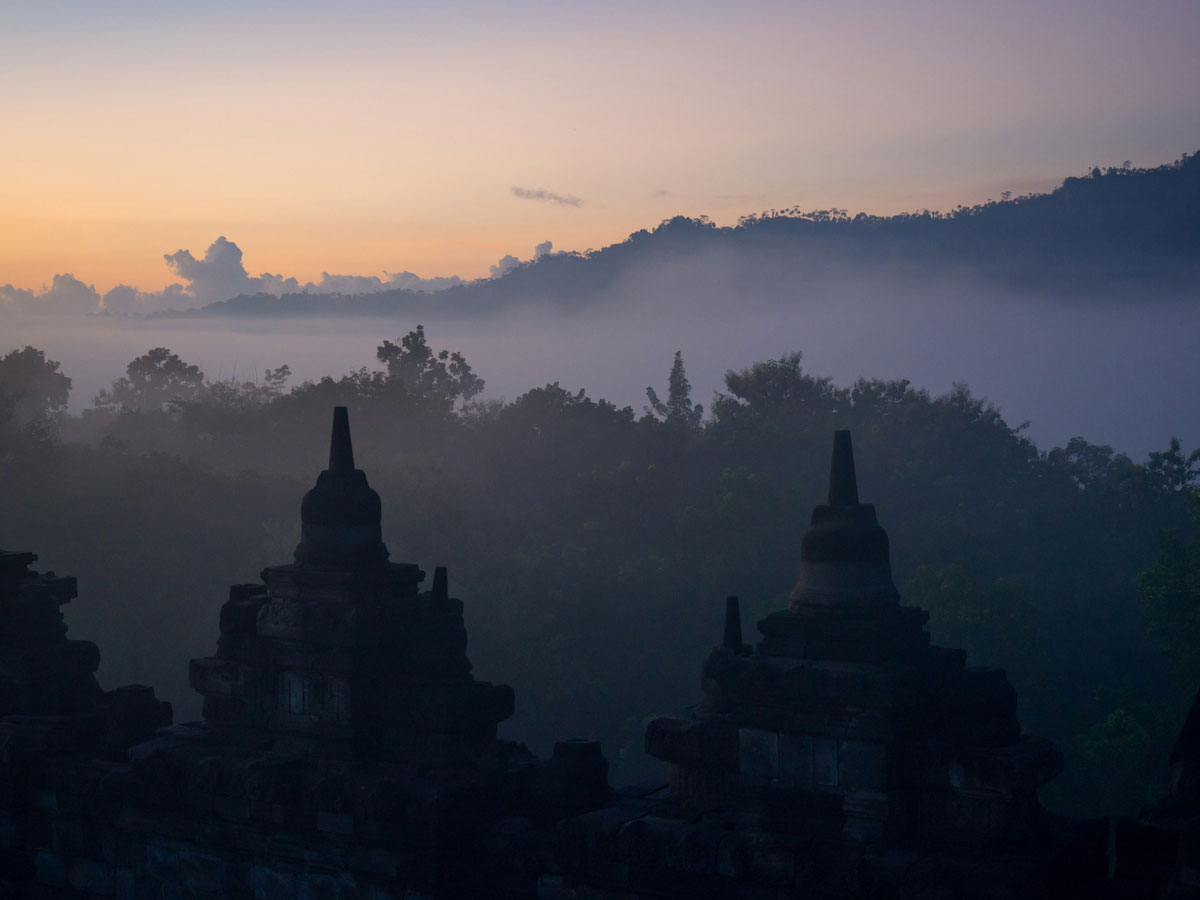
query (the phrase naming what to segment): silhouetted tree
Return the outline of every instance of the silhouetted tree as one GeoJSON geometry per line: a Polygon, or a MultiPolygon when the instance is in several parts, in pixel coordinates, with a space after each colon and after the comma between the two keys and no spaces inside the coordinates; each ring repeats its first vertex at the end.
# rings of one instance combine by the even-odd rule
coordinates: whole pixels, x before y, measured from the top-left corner
{"type": "Polygon", "coordinates": [[[168,411],[173,404],[195,400],[204,388],[204,375],[197,366],[186,363],[167,348],[157,347],[130,362],[126,370],[126,376],[115,380],[110,389],[102,389],[92,402],[96,409],[115,412],[132,412],[168,411]]]}
{"type": "Polygon", "coordinates": [[[1145,468],[1146,474],[1157,489],[1175,493],[1187,492],[1200,483],[1200,448],[1185,457],[1178,438],[1172,437],[1167,450],[1160,452],[1150,451],[1145,468]]]}
{"type": "Polygon", "coordinates": [[[64,411],[68,401],[72,382],[70,378],[59,371],[60,362],[46,359],[42,350],[27,346],[19,350],[14,350],[0,358],[0,415],[8,419],[14,427],[22,428],[33,424],[40,427],[48,425],[52,419],[64,411]]]}
{"type": "Polygon", "coordinates": [[[386,366],[386,377],[389,384],[401,387],[406,395],[435,409],[450,412],[458,400],[469,401],[484,389],[485,381],[476,375],[461,353],[442,350],[436,353],[428,345],[422,324],[399,339],[399,345],[386,340],[377,349],[377,359],[386,366]]]}
{"type": "MultiPolygon", "coordinates": [[[[1065,747],[1067,763],[1063,774],[1042,791],[1043,798],[1055,805],[1064,798],[1074,814],[1094,817],[1117,814],[1135,814],[1145,804],[1161,794],[1164,781],[1162,736],[1155,733],[1160,722],[1157,715],[1142,704],[1130,703],[1131,698],[1106,698],[1103,705],[1110,707],[1099,719],[1069,740],[1065,747]]],[[[1175,720],[1169,727],[1179,727],[1175,720]]]]}
{"type": "Polygon", "coordinates": [[[1190,498],[1193,510],[1193,535],[1187,541],[1176,532],[1160,532],[1158,554],[1151,567],[1139,576],[1144,623],[1151,637],[1159,644],[1171,667],[1183,696],[1189,696],[1200,683],[1200,600],[1200,492],[1194,492],[1190,498]]]}
{"type": "Polygon", "coordinates": [[[686,376],[681,351],[676,351],[668,382],[668,395],[665,403],[661,401],[653,387],[647,386],[646,393],[649,403],[647,412],[669,422],[676,422],[691,428],[699,428],[703,415],[703,408],[701,404],[691,402],[691,386],[686,376]]]}
{"type": "Polygon", "coordinates": [[[258,410],[282,396],[284,387],[291,374],[290,367],[285,364],[273,370],[265,370],[262,381],[249,381],[239,382],[232,378],[208,383],[193,401],[176,401],[186,407],[189,415],[204,415],[208,418],[225,414],[258,410]]]}

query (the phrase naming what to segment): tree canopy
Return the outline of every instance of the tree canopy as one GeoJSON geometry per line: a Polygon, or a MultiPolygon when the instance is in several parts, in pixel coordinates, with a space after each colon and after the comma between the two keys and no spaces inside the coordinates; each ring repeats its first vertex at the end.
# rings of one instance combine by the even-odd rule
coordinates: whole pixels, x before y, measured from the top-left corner
{"type": "Polygon", "coordinates": [[[205,377],[197,366],[186,363],[177,355],[166,348],[156,347],[129,363],[125,376],[115,380],[110,389],[102,389],[93,400],[95,409],[116,412],[165,412],[175,405],[195,400],[205,387],[205,377]]]}
{"type": "Polygon", "coordinates": [[[1121,781],[1120,802],[1129,805],[1156,785],[1173,731],[1180,690],[1200,682],[1196,659],[1199,553],[1193,516],[1200,456],[1173,442],[1141,463],[1080,438],[1045,451],[964,385],[937,397],[902,380],[840,384],[807,373],[797,352],[729,372],[706,417],[692,400],[681,353],[673,356],[665,398],[649,389],[646,416],[558,382],[532,388],[510,402],[478,399],[483,383],[460,352],[433,348],[421,327],[378,347],[379,366],[290,385],[286,366],[250,382],[214,381],[164,347],[136,358],[82,419],[63,414],[70,380],[32,347],[0,357],[0,395],[40,397],[34,406],[60,422],[57,437],[0,428],[0,469],[10,500],[0,508],[0,544],[35,549],[81,578],[81,599],[71,609],[73,632],[101,643],[104,679],[155,683],[185,717],[198,715],[180,659],[207,654],[225,588],[290,557],[298,538],[297,503],[323,465],[330,406],[352,406],[356,459],[384,500],[385,539],[394,559],[449,566],[456,593],[465,600],[473,661],[481,676],[515,685],[520,703],[509,733],[542,750],[556,736],[584,733],[602,737],[617,781],[655,774],[640,750],[644,716],[693,701],[699,664],[720,634],[723,597],[740,595],[751,641],[754,618],[787,605],[811,508],[825,493],[832,431],[853,430],[862,499],[875,504],[891,539],[893,565],[905,602],[927,606],[933,640],[967,648],[969,665],[1005,665],[1019,689],[1024,725],[1064,742],[1070,774],[1050,794],[1061,809],[1088,810],[1099,785],[1121,781]]]}
{"type": "Polygon", "coordinates": [[[60,362],[46,359],[44,352],[29,345],[0,357],[0,418],[19,428],[35,425],[46,425],[65,410],[69,397],[72,380],[60,371],[60,362]]]}

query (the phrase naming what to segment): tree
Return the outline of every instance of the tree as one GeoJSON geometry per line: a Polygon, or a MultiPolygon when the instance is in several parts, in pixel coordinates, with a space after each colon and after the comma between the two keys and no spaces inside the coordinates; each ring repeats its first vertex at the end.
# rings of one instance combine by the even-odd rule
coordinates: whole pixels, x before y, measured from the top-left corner
{"type": "Polygon", "coordinates": [[[0,357],[0,415],[17,428],[48,426],[51,421],[65,410],[69,397],[72,382],[70,378],[59,371],[60,362],[46,359],[43,351],[29,345],[0,357]]]}
{"type": "Polygon", "coordinates": [[[775,359],[757,362],[747,369],[725,372],[725,383],[728,394],[720,394],[714,401],[714,412],[719,417],[738,418],[738,410],[748,411],[754,416],[769,416],[781,413],[795,413],[805,417],[822,416],[845,406],[848,400],[845,390],[835,387],[830,378],[812,376],[804,373],[800,365],[802,357],[801,352],[792,352],[775,359]]]}
{"type": "Polygon", "coordinates": [[[173,406],[197,399],[204,388],[205,377],[198,367],[185,362],[167,348],[157,347],[128,363],[125,377],[115,380],[110,389],[102,389],[92,402],[96,409],[114,412],[131,412],[170,411],[173,406]]]}
{"type": "Polygon", "coordinates": [[[668,395],[665,403],[661,401],[653,387],[647,387],[646,392],[649,403],[646,412],[668,422],[675,422],[694,429],[700,426],[703,414],[703,405],[691,403],[691,386],[686,376],[681,351],[676,351],[668,382],[668,395]]]}
{"type": "Polygon", "coordinates": [[[907,603],[926,609],[930,614],[929,628],[932,639],[941,646],[965,648],[969,665],[1000,666],[1008,672],[1023,702],[1042,707],[1048,705],[1044,695],[1041,648],[1036,609],[1020,584],[1003,579],[983,584],[972,578],[961,564],[941,567],[922,565],[905,584],[903,594],[907,603]]]}
{"type": "Polygon", "coordinates": [[[468,401],[484,390],[485,382],[475,374],[461,353],[442,350],[435,354],[426,341],[423,325],[419,325],[400,339],[398,345],[386,340],[377,349],[377,359],[386,366],[386,381],[391,386],[401,388],[405,395],[441,412],[450,412],[458,400],[468,401]]]}
{"type": "Polygon", "coordinates": [[[226,443],[230,432],[247,432],[247,418],[261,416],[266,408],[284,395],[284,387],[291,374],[289,366],[285,364],[273,370],[265,370],[262,380],[240,381],[233,378],[209,382],[190,399],[181,397],[170,402],[171,409],[181,426],[189,426],[194,433],[212,434],[224,431],[226,443]]]}
{"type": "Polygon", "coordinates": [[[1151,726],[1159,724],[1152,712],[1137,706],[1133,708],[1118,704],[1070,740],[1065,747],[1067,762],[1063,776],[1055,780],[1044,793],[1044,802],[1056,805],[1064,800],[1075,814],[1094,817],[1117,814],[1133,815],[1145,804],[1161,793],[1163,781],[1161,746],[1151,726]]]}
{"type": "Polygon", "coordinates": [[[285,364],[274,370],[265,370],[263,380],[239,382],[233,378],[209,383],[204,391],[200,393],[195,401],[177,401],[188,406],[189,411],[205,408],[221,413],[244,412],[255,412],[283,395],[283,389],[291,374],[290,367],[285,364]]]}
{"type": "Polygon", "coordinates": [[[1171,437],[1168,450],[1160,452],[1150,452],[1145,468],[1147,474],[1155,488],[1172,493],[1184,493],[1200,482],[1200,448],[1185,457],[1178,438],[1171,437]]]}
{"type": "Polygon", "coordinates": [[[1200,607],[1200,492],[1192,492],[1189,497],[1193,510],[1193,535],[1186,541],[1176,532],[1160,532],[1158,554],[1150,568],[1139,575],[1143,622],[1150,637],[1156,641],[1170,664],[1183,696],[1189,696],[1200,682],[1200,607]]]}

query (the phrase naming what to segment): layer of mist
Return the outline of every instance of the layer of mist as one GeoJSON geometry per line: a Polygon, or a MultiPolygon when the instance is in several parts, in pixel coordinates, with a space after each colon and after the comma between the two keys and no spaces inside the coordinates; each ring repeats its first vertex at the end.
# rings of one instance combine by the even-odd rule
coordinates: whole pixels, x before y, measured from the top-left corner
{"type": "MultiPolygon", "coordinates": [[[[1043,450],[1080,435],[1140,458],[1175,435],[1191,446],[1200,444],[1200,415],[1191,386],[1200,378],[1200,355],[1193,351],[1200,332],[1200,304],[1193,288],[1151,298],[1118,289],[1084,302],[1008,289],[954,273],[931,278],[842,275],[804,283],[768,300],[758,291],[741,293],[747,283],[721,259],[643,270],[615,285],[578,313],[532,305],[482,317],[421,316],[428,334],[438,345],[460,350],[487,381],[486,397],[514,398],[532,388],[552,382],[643,411],[646,385],[662,386],[674,350],[682,350],[697,399],[706,403],[728,370],[800,349],[806,370],[846,385],[858,377],[905,378],[938,394],[962,381],[997,405],[1010,422],[1029,422],[1029,433],[1043,450]]],[[[1,323],[0,352],[29,344],[42,349],[73,379],[71,411],[79,412],[137,356],[154,346],[167,346],[214,379],[252,380],[268,368],[290,365],[294,383],[376,366],[375,347],[418,324],[408,317],[151,318],[8,316],[1,323]]]]}

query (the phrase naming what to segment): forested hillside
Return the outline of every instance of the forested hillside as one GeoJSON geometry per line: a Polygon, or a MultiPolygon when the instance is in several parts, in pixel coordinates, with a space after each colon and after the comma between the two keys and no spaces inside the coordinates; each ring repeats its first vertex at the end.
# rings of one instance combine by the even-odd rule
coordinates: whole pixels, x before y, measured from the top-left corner
{"type": "Polygon", "coordinates": [[[647,291],[646,272],[668,266],[718,265],[741,285],[738,302],[747,302],[824,273],[854,269],[858,274],[958,270],[1001,284],[1083,296],[1128,283],[1154,289],[1194,286],[1200,275],[1200,152],[1148,170],[1124,166],[1095,168],[1084,177],[1068,177],[1053,192],[996,199],[944,213],[926,210],[890,216],[851,214],[842,209],[803,210],[791,208],[744,216],[737,225],[720,227],[705,218],[676,217],[601,250],[548,254],[517,267],[500,278],[476,281],[430,294],[399,290],[353,295],[310,293],[244,296],[206,306],[203,313],[259,315],[404,313],[433,315],[493,313],[530,303],[576,308],[616,291],[634,295],[647,291]]]}
{"type": "Polygon", "coordinates": [[[905,602],[930,608],[934,642],[967,647],[970,664],[1006,666],[1020,694],[1024,725],[1063,741],[1069,767],[1048,794],[1061,808],[1090,813],[1132,809],[1160,790],[1169,743],[1200,677],[1193,649],[1200,637],[1200,545],[1195,544],[1200,455],[1174,443],[1138,462],[1080,438],[1056,449],[1039,448],[965,386],[935,397],[902,381],[840,384],[806,374],[798,352],[732,372],[709,410],[693,403],[682,357],[663,361],[663,381],[648,392],[645,410],[617,407],[572,384],[535,387],[511,402],[477,401],[483,380],[460,354],[433,350],[421,328],[379,346],[379,367],[292,386],[285,366],[253,382],[214,381],[163,347],[138,358],[80,417],[67,416],[70,375],[31,347],[0,356],[0,547],[38,551],[45,567],[80,576],[80,598],[65,610],[72,635],[100,643],[103,683],[148,682],[176,704],[177,719],[199,715],[186,681],[187,658],[210,653],[228,584],[254,580],[262,566],[288,562],[299,536],[299,500],[324,465],[331,406],[350,406],[357,460],[384,501],[384,536],[394,560],[450,566],[451,591],[465,602],[471,656],[480,677],[514,685],[518,712],[508,732],[543,754],[554,736],[600,736],[620,781],[655,774],[640,748],[645,718],[696,700],[700,660],[719,638],[725,595],[740,595],[751,637],[755,618],[787,603],[811,506],[823,496],[832,431],[852,428],[863,500],[875,503],[891,541],[896,579],[905,602]]]}

